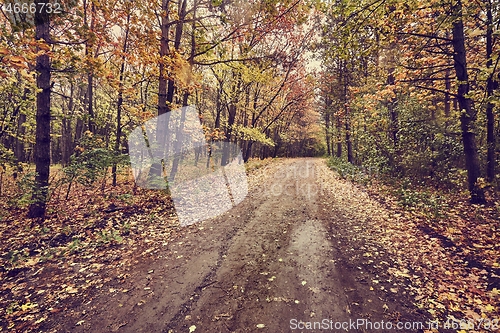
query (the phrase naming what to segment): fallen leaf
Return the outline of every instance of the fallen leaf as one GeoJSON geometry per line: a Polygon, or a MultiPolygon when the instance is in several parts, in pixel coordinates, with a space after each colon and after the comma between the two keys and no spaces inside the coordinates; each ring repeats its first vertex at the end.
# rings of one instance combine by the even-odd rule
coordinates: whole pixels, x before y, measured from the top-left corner
{"type": "Polygon", "coordinates": [[[69,286],[65,288],[65,291],[70,294],[76,294],[78,291],[78,289],[71,286],[69,286]]]}
{"type": "Polygon", "coordinates": [[[29,303],[24,304],[21,306],[21,310],[24,311],[31,309],[38,306],[38,304],[37,303],[33,303],[27,302],[29,303]]]}
{"type": "Polygon", "coordinates": [[[485,311],[489,312],[493,312],[495,309],[495,307],[490,304],[488,304],[484,307],[485,311]]]}

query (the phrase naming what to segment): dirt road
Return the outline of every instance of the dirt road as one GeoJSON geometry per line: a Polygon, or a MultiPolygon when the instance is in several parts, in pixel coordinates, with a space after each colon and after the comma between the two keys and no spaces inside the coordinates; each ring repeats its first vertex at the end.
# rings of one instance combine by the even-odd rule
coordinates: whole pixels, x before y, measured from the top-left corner
{"type": "Polygon", "coordinates": [[[328,332],[419,332],[418,323],[409,328],[396,329],[397,323],[426,322],[425,318],[413,307],[399,281],[392,280],[387,274],[387,268],[394,259],[388,256],[370,228],[369,217],[360,215],[357,207],[350,207],[341,199],[358,189],[340,182],[321,159],[295,159],[273,164],[261,172],[260,177],[252,185],[249,195],[241,204],[219,217],[187,227],[187,232],[166,246],[157,259],[138,263],[125,278],[121,285],[127,292],[106,293],[81,304],[84,315],[78,325],[67,323],[64,329],[76,332],[328,332]]]}

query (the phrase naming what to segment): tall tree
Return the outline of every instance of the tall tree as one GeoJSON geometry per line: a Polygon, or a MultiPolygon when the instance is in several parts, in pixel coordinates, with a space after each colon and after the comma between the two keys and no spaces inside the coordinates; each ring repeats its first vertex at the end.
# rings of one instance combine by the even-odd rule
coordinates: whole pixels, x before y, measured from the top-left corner
{"type": "MultiPolygon", "coordinates": [[[[32,196],[33,202],[30,206],[28,216],[32,218],[44,217],[48,195],[49,172],[50,166],[50,128],[51,114],[50,110],[51,102],[51,77],[50,58],[48,53],[41,50],[40,54],[36,57],[37,83],[38,92],[36,98],[36,130],[34,156],[34,160],[36,168],[36,186],[32,196]]],[[[49,1],[45,0],[38,3],[35,15],[35,26],[36,31],[35,40],[45,42],[50,41],[49,28],[50,30],[50,20],[46,5],[49,1]]]]}
{"type": "Polygon", "coordinates": [[[493,102],[494,92],[499,85],[495,79],[495,71],[493,67],[493,48],[495,43],[493,33],[494,26],[493,19],[493,0],[486,0],[486,58],[487,60],[486,65],[489,73],[486,84],[486,89],[487,103],[486,107],[487,129],[487,178],[488,182],[492,182],[495,180],[496,170],[496,148],[495,125],[494,103],[493,102]]]}
{"type": "MultiPolygon", "coordinates": [[[[85,56],[89,62],[92,62],[92,58],[94,58],[94,44],[96,37],[94,33],[95,31],[96,9],[95,5],[93,0],[91,0],[88,4],[87,0],[83,0],[84,14],[84,24],[89,30],[89,35],[87,40],[85,43],[85,56]],[[88,12],[88,7],[90,4],[90,15],[88,12]],[[88,20],[90,20],[90,27],[88,21],[88,20]]],[[[91,64],[88,69],[87,76],[87,89],[85,97],[88,115],[88,130],[95,134],[96,129],[95,123],[94,100],[94,66],[91,64]]]]}
{"type": "MultiPolygon", "coordinates": [[[[129,7],[125,8],[126,14],[126,20],[124,29],[124,33],[123,42],[120,59],[119,81],[118,84],[118,95],[116,105],[117,105],[116,120],[115,145],[114,143],[115,159],[119,156],[120,152],[120,148],[122,137],[122,116],[124,97],[124,83],[125,77],[126,55],[129,39],[130,29],[131,11],[130,4],[128,3],[124,5],[129,7]]],[[[115,160],[112,166],[112,185],[115,186],[117,185],[117,161],[115,160]]]]}
{"type": "Polygon", "coordinates": [[[470,85],[468,72],[463,21],[463,9],[461,0],[458,0],[452,8],[454,19],[452,26],[452,30],[454,55],[454,66],[458,83],[457,98],[460,109],[460,117],[462,136],[468,179],[468,186],[471,197],[471,202],[481,204],[485,203],[485,198],[483,189],[479,186],[478,181],[480,174],[480,165],[477,147],[475,129],[475,123],[477,116],[477,112],[473,106],[472,100],[468,95],[470,91],[470,85]]]}

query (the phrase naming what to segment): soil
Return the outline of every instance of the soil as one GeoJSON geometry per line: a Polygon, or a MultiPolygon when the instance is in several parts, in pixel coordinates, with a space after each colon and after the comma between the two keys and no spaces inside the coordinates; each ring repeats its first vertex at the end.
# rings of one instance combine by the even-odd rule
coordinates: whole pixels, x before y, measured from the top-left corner
{"type": "MultiPolygon", "coordinates": [[[[346,207],[338,199],[338,179],[324,164],[324,160],[304,158],[283,160],[264,168],[251,181],[249,195],[242,203],[220,216],[184,228],[152,255],[139,257],[118,276],[113,276],[114,268],[124,258],[117,258],[109,263],[110,276],[104,284],[88,290],[86,294],[68,299],[64,311],[55,314],[40,327],[43,331],[60,332],[321,332],[388,332],[423,332],[427,327],[427,316],[413,305],[403,286],[405,280],[397,281],[388,276],[387,269],[397,258],[391,258],[385,248],[373,235],[368,217],[360,218],[353,207],[346,207]],[[424,328],[396,329],[396,322],[408,323],[423,322],[424,328]],[[355,326],[364,319],[372,323],[372,329],[366,325],[355,326]],[[383,322],[386,329],[374,330],[383,322]],[[391,330],[386,328],[389,321],[395,327],[391,330]]],[[[362,190],[351,186],[345,193],[362,190]]]]}

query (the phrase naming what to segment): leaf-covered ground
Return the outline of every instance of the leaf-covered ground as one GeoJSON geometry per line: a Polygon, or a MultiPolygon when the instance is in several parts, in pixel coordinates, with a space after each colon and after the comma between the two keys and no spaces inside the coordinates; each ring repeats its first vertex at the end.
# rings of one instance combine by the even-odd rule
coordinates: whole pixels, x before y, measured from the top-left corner
{"type": "MultiPolygon", "coordinates": [[[[99,184],[91,188],[75,184],[66,200],[66,188],[57,188],[52,195],[48,207],[47,218],[42,222],[26,218],[26,208],[22,205],[24,198],[19,179],[3,179],[5,200],[0,203],[2,219],[0,223],[0,316],[1,320],[0,331],[28,332],[35,330],[52,315],[63,311],[87,289],[103,287],[107,283],[116,279],[123,280],[126,276],[125,269],[136,264],[143,258],[152,256],[187,229],[180,227],[171,201],[166,192],[135,188],[131,176],[120,179],[119,186],[113,187],[108,183],[104,188],[99,184]]],[[[271,159],[249,161],[246,166],[250,175],[249,185],[254,186],[263,176],[259,169],[271,163],[271,159]]]]}
{"type": "MultiPolygon", "coordinates": [[[[466,196],[442,194],[438,210],[427,204],[408,205],[409,192],[402,196],[395,188],[375,182],[365,187],[340,178],[321,162],[317,162],[317,175],[321,190],[319,209],[332,219],[328,230],[330,243],[336,244],[342,256],[336,259],[339,265],[359,272],[350,276],[378,295],[414,306],[429,318],[439,319],[441,333],[446,322],[456,331],[483,332],[500,318],[499,251],[496,240],[499,221],[498,210],[494,204],[486,207],[467,204],[466,196]]],[[[50,205],[51,212],[44,224],[24,219],[22,210],[13,211],[0,222],[1,283],[0,290],[1,331],[32,332],[72,309],[80,309],[86,305],[79,304],[91,294],[98,298],[101,293],[128,293],[133,271],[143,263],[163,255],[165,249],[192,232],[200,232],[197,226],[179,227],[172,205],[165,193],[134,189],[132,182],[121,182],[118,188],[75,188],[68,200],[58,200],[56,195],[50,205]]],[[[284,161],[253,161],[247,166],[251,190],[267,186],[270,172],[276,172],[284,161]]],[[[80,326],[85,324],[76,319],[74,325],[80,326]]],[[[397,320],[397,313],[392,311],[392,316],[397,320]]],[[[176,257],[175,250],[169,254],[176,257]]]]}
{"type": "MultiPolygon", "coordinates": [[[[500,228],[500,209],[495,198],[488,198],[491,204],[487,206],[471,205],[468,201],[467,193],[451,193],[435,190],[429,195],[429,188],[409,189],[402,191],[400,187],[390,186],[381,182],[373,181],[368,185],[355,185],[345,180],[339,180],[332,191],[338,199],[340,207],[346,207],[347,212],[352,212],[352,207],[357,207],[354,211],[359,217],[368,216],[374,237],[379,240],[397,261],[398,266],[387,270],[394,278],[406,280],[406,289],[418,307],[426,311],[441,323],[460,332],[473,332],[494,331],[500,329],[500,246],[498,232],[500,228]],[[373,199],[369,201],[365,200],[366,195],[373,199]]],[[[373,253],[367,252],[366,256],[372,259],[373,253]]]]}

